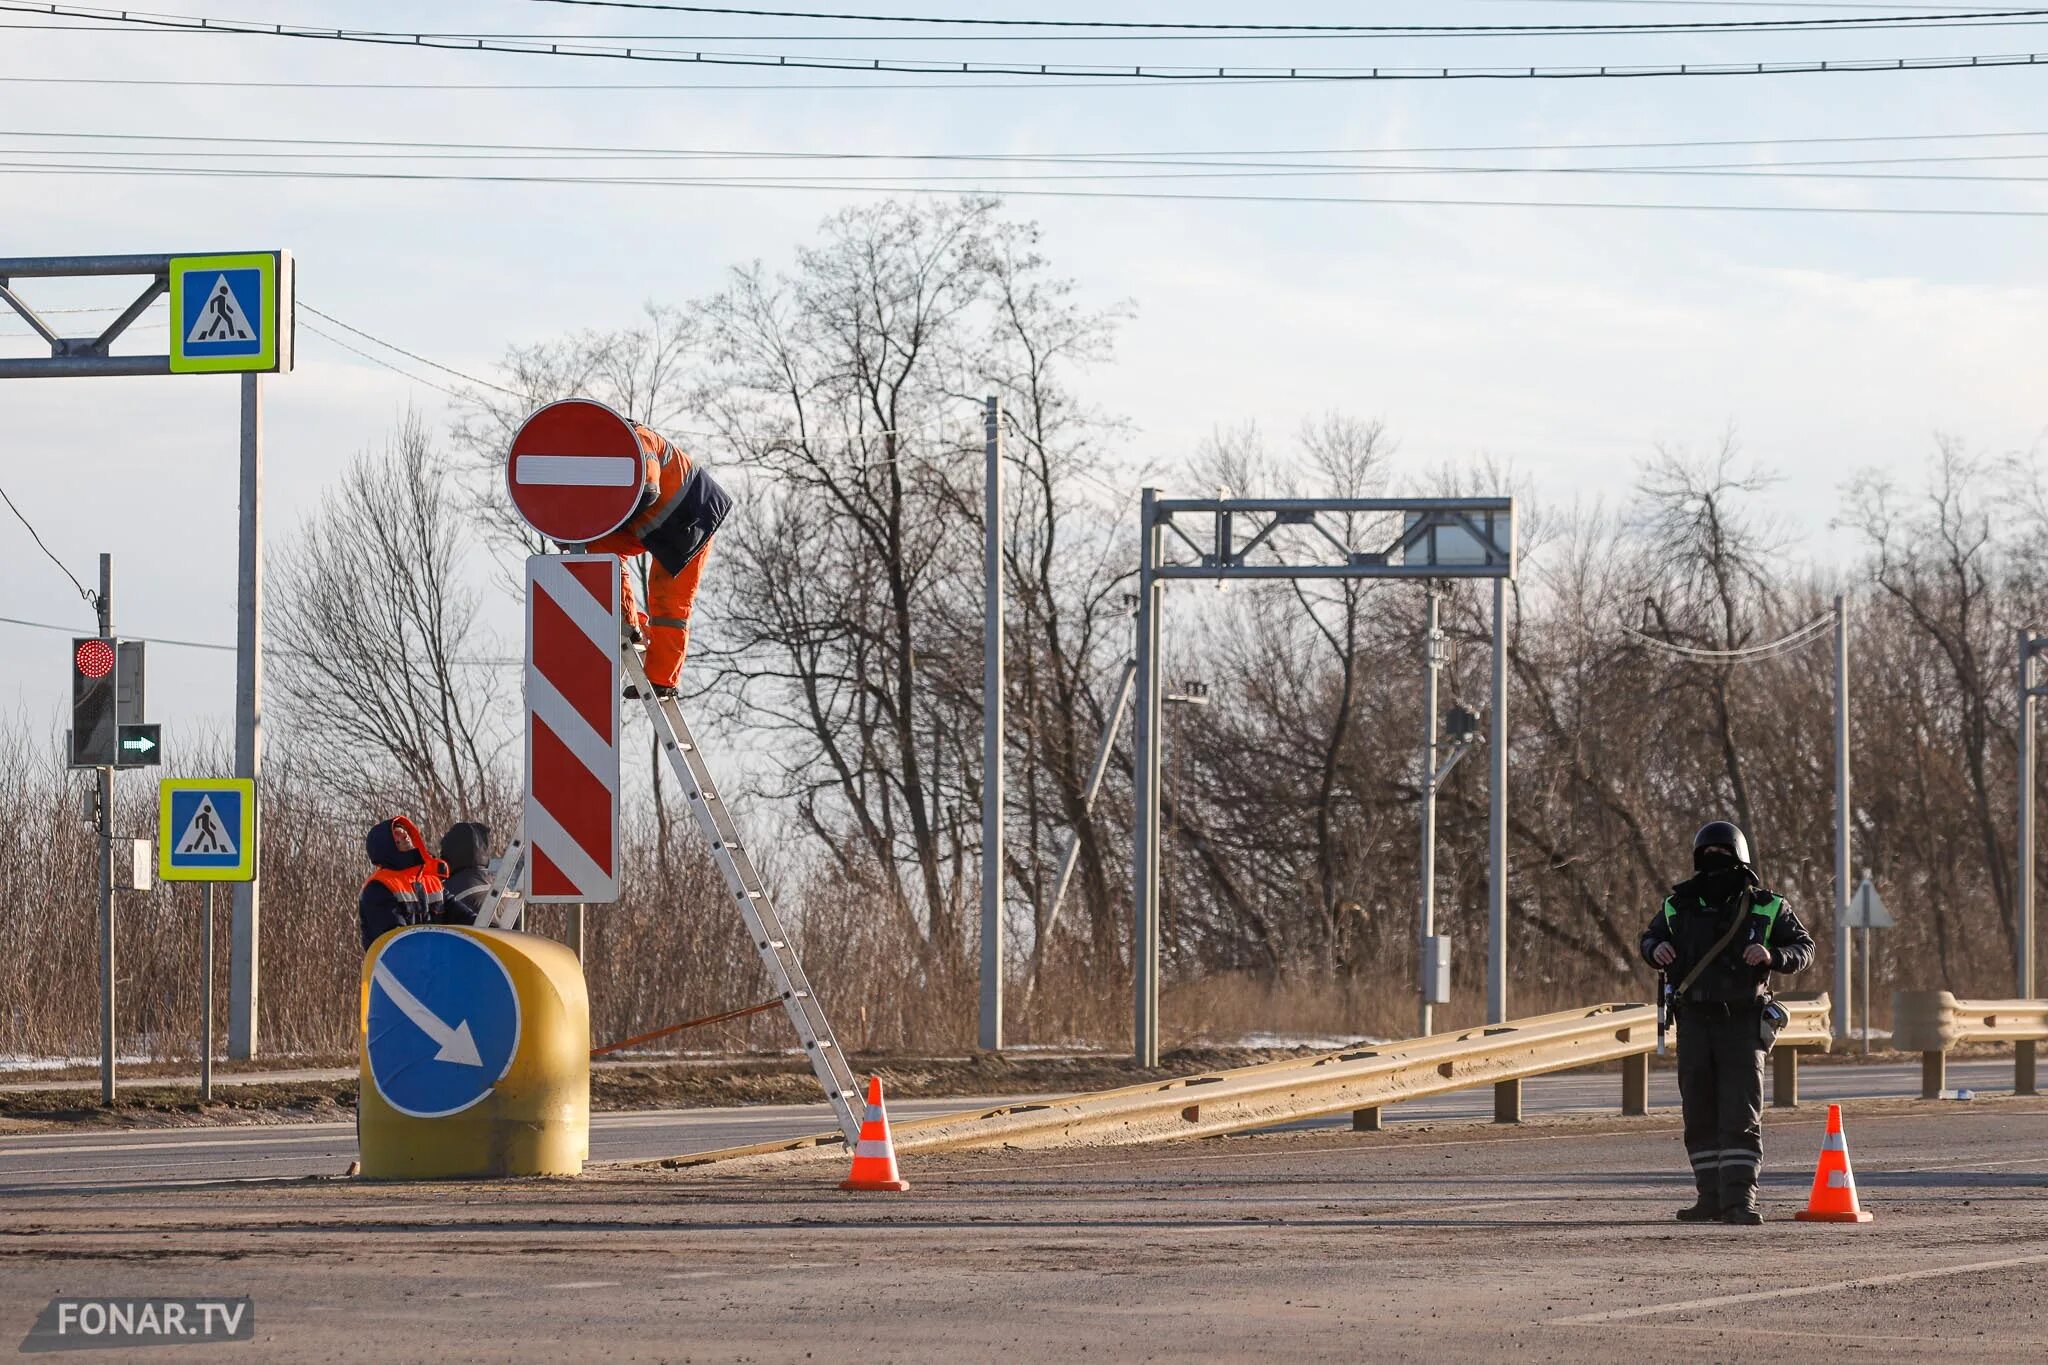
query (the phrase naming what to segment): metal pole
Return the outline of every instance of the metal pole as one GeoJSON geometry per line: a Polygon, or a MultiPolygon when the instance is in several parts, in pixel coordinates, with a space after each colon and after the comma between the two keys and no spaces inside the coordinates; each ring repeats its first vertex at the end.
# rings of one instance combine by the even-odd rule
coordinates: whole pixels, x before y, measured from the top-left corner
{"type": "Polygon", "coordinates": [[[1000,399],[992,395],[985,400],[984,559],[984,699],[980,988],[979,1040],[982,1050],[999,1051],[1003,1048],[1003,1023],[1004,781],[1005,681],[1002,566],[1002,492],[1000,399]]]}
{"type": "Polygon", "coordinates": [[[1428,1036],[1432,1030],[1431,984],[1425,971],[1428,940],[1434,933],[1435,832],[1436,776],[1438,748],[1438,700],[1440,628],[1439,620],[1440,606],[1436,583],[1426,582],[1425,668],[1423,698],[1424,742],[1422,752],[1423,781],[1420,826],[1421,848],[1420,877],[1420,907],[1417,958],[1419,997],[1419,1036],[1428,1036]]]}
{"type": "MultiPolygon", "coordinates": [[[[117,1088],[115,1041],[116,1031],[116,969],[113,908],[112,843],[112,767],[100,767],[96,773],[98,803],[100,972],[101,1038],[101,1093],[103,1106],[115,1103],[117,1088]]],[[[99,555],[99,591],[96,604],[101,638],[111,640],[111,554],[99,555]]]]}
{"type": "Polygon", "coordinates": [[[207,881],[204,885],[204,918],[202,938],[202,1050],[200,1066],[200,1096],[202,1103],[212,1100],[213,1079],[212,1072],[214,1040],[215,910],[215,884],[207,881]]]}
{"type": "Polygon", "coordinates": [[[1162,690],[1158,657],[1164,584],[1155,574],[1163,542],[1155,508],[1157,489],[1147,488],[1142,491],[1134,731],[1134,931],[1133,940],[1134,1016],[1134,1060],[1143,1067],[1158,1065],[1158,903],[1160,771],[1158,745],[1162,690]]]}
{"type": "MultiPolygon", "coordinates": [[[[1113,701],[1106,715],[1101,739],[1093,767],[1083,794],[1083,812],[1091,812],[1109,766],[1124,707],[1130,697],[1135,671],[1135,661],[1126,661],[1113,701]]],[[[1044,932],[1049,934],[1058,917],[1065,893],[1078,864],[1082,832],[1077,828],[1071,835],[1050,898],[1044,932]]]]}
{"type": "Polygon", "coordinates": [[[1866,1056],[1870,1051],[1871,1023],[1871,990],[1873,929],[1866,925],[1861,933],[1862,961],[1862,1009],[1863,1025],[1861,1050],[1866,1056]]]}
{"type": "Polygon", "coordinates": [[[1845,1048],[1851,1022],[1853,938],[1849,923],[1851,848],[1851,807],[1849,631],[1846,594],[1835,598],[1835,758],[1836,762],[1835,827],[1835,997],[1832,1010],[1834,1034],[1845,1048]]]}
{"type": "Polygon", "coordinates": [[[1503,1023],[1507,1016],[1507,867],[1508,719],[1506,611],[1507,579],[1494,580],[1492,629],[1493,638],[1489,737],[1489,922],[1487,1023],[1503,1023]]]}
{"type": "MultiPolygon", "coordinates": [[[[262,595],[260,515],[262,422],[260,376],[250,372],[241,377],[235,772],[240,778],[259,779],[261,762],[261,629],[262,595]]],[[[256,1055],[259,969],[259,881],[236,882],[231,896],[229,1057],[246,1060],[256,1055]]],[[[260,837],[260,820],[250,821],[250,837],[260,837]]],[[[256,813],[260,816],[261,794],[259,788],[256,813]]]]}
{"type": "Polygon", "coordinates": [[[574,903],[568,906],[566,938],[580,965],[585,961],[585,903],[574,903]]]}
{"type": "Polygon", "coordinates": [[[2019,637],[2018,777],[2017,896],[2016,990],[2018,999],[2034,998],[2034,918],[2036,883],[2035,798],[2037,782],[2035,768],[2037,672],[2034,661],[2045,639],[2031,628],[2023,628],[2019,637]]]}

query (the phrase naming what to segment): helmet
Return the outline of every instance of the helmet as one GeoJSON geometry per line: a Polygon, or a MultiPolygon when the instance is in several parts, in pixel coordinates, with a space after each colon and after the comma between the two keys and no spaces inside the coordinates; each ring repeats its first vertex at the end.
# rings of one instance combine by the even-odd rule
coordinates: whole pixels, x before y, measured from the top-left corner
{"type": "Polygon", "coordinates": [[[1732,821],[1716,820],[1703,825],[1695,835],[1694,850],[1696,863],[1700,850],[1715,846],[1732,848],[1737,862],[1745,866],[1751,863],[1751,854],[1747,839],[1741,830],[1732,821]]]}

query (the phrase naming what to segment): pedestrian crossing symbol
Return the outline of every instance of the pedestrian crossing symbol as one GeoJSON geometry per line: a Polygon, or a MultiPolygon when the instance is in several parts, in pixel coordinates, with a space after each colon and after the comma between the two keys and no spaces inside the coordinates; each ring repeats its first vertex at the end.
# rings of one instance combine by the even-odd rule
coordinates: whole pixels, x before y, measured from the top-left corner
{"type": "Polygon", "coordinates": [[[260,275],[251,269],[216,274],[212,285],[202,292],[195,292],[187,296],[201,300],[194,320],[186,336],[187,351],[196,346],[219,346],[219,353],[254,353],[258,345],[257,333],[238,297],[238,293],[260,299],[260,275]]]}
{"type": "Polygon", "coordinates": [[[292,284],[289,252],[172,258],[168,269],[172,326],[169,367],[173,372],[272,371],[291,368],[289,333],[292,284]]]}
{"type": "Polygon", "coordinates": [[[160,784],[159,876],[165,880],[253,880],[255,868],[254,792],[251,779],[167,779],[160,784]]]}

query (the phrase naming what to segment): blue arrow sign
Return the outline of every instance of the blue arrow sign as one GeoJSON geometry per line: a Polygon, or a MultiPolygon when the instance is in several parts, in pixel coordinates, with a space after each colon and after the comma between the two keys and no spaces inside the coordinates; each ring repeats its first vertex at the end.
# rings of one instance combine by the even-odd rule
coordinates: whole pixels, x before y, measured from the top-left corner
{"type": "Polygon", "coordinates": [[[368,1059],[377,1091],[393,1108],[412,1117],[429,1118],[458,1113],[483,1099],[506,1073],[517,1050],[521,1015],[511,976],[483,941],[451,928],[421,926],[399,932],[384,940],[372,964],[367,1026],[368,1059]]]}

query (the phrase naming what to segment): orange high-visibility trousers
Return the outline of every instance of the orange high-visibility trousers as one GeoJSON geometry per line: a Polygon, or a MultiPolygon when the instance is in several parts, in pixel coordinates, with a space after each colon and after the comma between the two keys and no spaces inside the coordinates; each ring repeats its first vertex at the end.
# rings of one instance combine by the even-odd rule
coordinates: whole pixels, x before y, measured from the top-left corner
{"type": "Polygon", "coordinates": [[[682,670],[688,647],[689,620],[699,589],[704,566],[712,548],[709,540],[679,574],[670,575],[651,555],[648,560],[648,610],[639,611],[632,567],[622,555],[622,607],[627,618],[638,625],[649,640],[645,663],[650,683],[659,686],[675,686],[682,670]]]}

